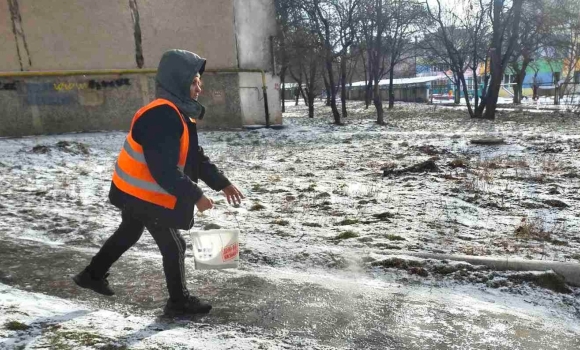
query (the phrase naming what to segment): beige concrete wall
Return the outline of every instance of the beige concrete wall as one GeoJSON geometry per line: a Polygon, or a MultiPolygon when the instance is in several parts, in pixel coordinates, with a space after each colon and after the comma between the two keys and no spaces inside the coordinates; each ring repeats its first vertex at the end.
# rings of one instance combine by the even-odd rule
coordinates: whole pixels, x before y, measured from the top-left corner
{"type": "MultiPolygon", "coordinates": [[[[125,68],[137,68],[135,47],[134,24],[130,1],[104,0],[97,1],[91,0],[10,0],[18,5],[21,19],[18,43],[24,70],[79,70],[125,68]]],[[[234,68],[238,66],[234,22],[234,0],[172,0],[168,1],[136,0],[141,32],[144,67],[156,68],[160,57],[166,49],[179,48],[193,51],[208,59],[208,68],[234,68]]],[[[0,71],[14,71],[20,69],[12,27],[13,23],[7,1],[0,1],[0,71]]]]}
{"type": "MultiPolygon", "coordinates": [[[[239,79],[240,83],[240,94],[241,108],[243,119],[243,124],[247,126],[264,125],[266,122],[265,108],[262,84],[262,78],[260,73],[240,73],[239,79]]],[[[266,78],[270,123],[274,125],[282,123],[282,115],[279,94],[280,78],[266,73],[266,78]]]]}
{"type": "Polygon", "coordinates": [[[208,59],[207,68],[232,68],[237,67],[237,59],[234,22],[234,13],[233,0],[173,0],[169,1],[147,0],[138,0],[143,36],[143,47],[145,59],[145,66],[155,68],[161,56],[166,49],[179,48],[195,52],[208,59]]]}
{"type": "Polygon", "coordinates": [[[11,18],[7,1],[0,1],[0,70],[14,71],[20,70],[13,32],[11,18]]]}
{"type": "Polygon", "coordinates": [[[99,1],[85,0],[16,0],[19,6],[22,20],[23,36],[19,44],[21,54],[25,70],[63,70],[86,69],[124,68],[135,68],[133,29],[128,1],[103,0],[99,1]],[[28,66],[27,55],[32,64],[28,66]],[[24,40],[29,51],[24,47],[24,40]]]}
{"type": "Polygon", "coordinates": [[[276,35],[275,14],[274,0],[235,0],[235,19],[239,64],[240,68],[272,70],[271,63],[270,37],[276,35]]]}

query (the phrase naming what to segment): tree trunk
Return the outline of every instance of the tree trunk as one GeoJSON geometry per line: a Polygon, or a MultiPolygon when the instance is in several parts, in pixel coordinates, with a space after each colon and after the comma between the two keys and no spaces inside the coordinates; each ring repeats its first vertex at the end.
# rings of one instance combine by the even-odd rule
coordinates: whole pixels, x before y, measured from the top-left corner
{"type": "Polygon", "coordinates": [[[310,105],[308,104],[307,93],[305,93],[304,88],[303,90],[301,86],[300,89],[300,94],[302,97],[304,101],[306,106],[310,105]]]}
{"type": "Polygon", "coordinates": [[[344,56],[341,59],[341,89],[342,117],[345,118],[347,117],[346,101],[347,97],[346,86],[347,74],[346,69],[347,71],[346,60],[344,56]]]}
{"type": "Polygon", "coordinates": [[[523,83],[525,79],[526,75],[526,71],[530,61],[531,60],[526,57],[524,57],[521,68],[516,73],[515,82],[516,84],[514,88],[514,98],[513,100],[514,104],[521,104],[521,103],[523,96],[523,83]]]}
{"type": "Polygon", "coordinates": [[[325,86],[326,94],[326,102],[325,104],[326,106],[330,106],[330,95],[331,93],[328,81],[325,74],[323,72],[323,81],[325,86]]]}
{"type": "Polygon", "coordinates": [[[395,98],[394,93],[394,88],[393,84],[394,76],[394,67],[392,64],[390,68],[389,81],[389,104],[388,109],[393,109],[394,107],[394,102],[395,98]]]}
{"type": "Polygon", "coordinates": [[[374,86],[373,103],[376,109],[377,115],[377,124],[381,125],[385,125],[384,118],[384,112],[381,95],[380,96],[379,86],[378,82],[375,82],[374,86]]]}
{"type": "Polygon", "coordinates": [[[368,109],[371,102],[372,97],[372,93],[373,85],[372,81],[369,81],[367,85],[365,87],[365,105],[366,109],[368,109]]]}
{"type": "Polygon", "coordinates": [[[373,64],[371,51],[369,50],[367,54],[368,56],[368,81],[366,86],[365,87],[365,103],[366,109],[368,109],[371,102],[372,97],[373,85],[373,78],[374,80],[373,71],[373,64]]]}
{"type": "Polygon", "coordinates": [[[459,78],[457,76],[456,78],[455,86],[454,99],[454,104],[458,105],[460,104],[461,96],[461,82],[459,78]]]}
{"type": "Polygon", "coordinates": [[[479,104],[479,85],[477,76],[477,72],[474,70],[473,76],[474,92],[474,107],[476,110],[479,104]]]}
{"type": "MultiPolygon", "coordinates": [[[[472,70],[473,74],[474,102],[474,114],[471,115],[471,117],[475,117],[475,112],[477,109],[479,105],[479,86],[477,73],[478,65],[478,54],[477,56],[478,48],[478,44],[477,40],[474,41],[473,64],[472,70]]],[[[475,36],[476,40],[478,36],[478,30],[476,30],[474,38],[475,36]]]]}
{"type": "Polygon", "coordinates": [[[468,87],[465,78],[465,77],[462,73],[458,75],[458,79],[460,83],[460,87],[462,84],[463,88],[463,92],[467,107],[470,117],[474,117],[474,113],[469,97],[468,87]]]}
{"type": "Polygon", "coordinates": [[[314,118],[314,106],[315,94],[314,92],[310,92],[308,95],[308,102],[309,102],[308,106],[309,118],[314,118]]]}
{"type": "Polygon", "coordinates": [[[299,88],[297,88],[294,93],[295,95],[295,106],[298,106],[299,102],[300,93],[298,89],[299,88]]]}
{"type": "Polygon", "coordinates": [[[336,100],[336,91],[337,93],[336,85],[334,79],[334,74],[332,64],[332,60],[327,57],[326,62],[326,66],[328,74],[330,93],[331,91],[330,98],[330,104],[333,115],[334,123],[337,125],[342,125],[341,121],[341,117],[337,107],[336,100]]]}
{"type": "MultiPolygon", "coordinates": [[[[513,88],[513,104],[521,104],[521,99],[519,85],[516,80],[516,82],[513,88]]],[[[517,80],[519,80],[517,76],[514,78],[517,80]]]]}
{"type": "Polygon", "coordinates": [[[500,53],[496,50],[492,49],[491,56],[491,78],[488,96],[485,96],[487,100],[485,114],[483,118],[492,120],[495,119],[495,114],[501,86],[503,75],[500,57],[500,53]]]}
{"type": "Polygon", "coordinates": [[[501,83],[505,69],[507,65],[507,61],[512,55],[518,35],[521,18],[521,12],[523,0],[514,0],[511,8],[512,14],[512,20],[508,24],[512,26],[511,31],[511,35],[507,42],[507,48],[504,53],[502,49],[503,43],[503,35],[507,29],[508,22],[502,29],[502,19],[503,1],[497,1],[493,2],[492,33],[492,42],[490,50],[491,66],[491,80],[488,94],[485,99],[485,103],[481,105],[485,105],[485,113],[484,118],[492,120],[495,119],[495,116],[501,83]]]}

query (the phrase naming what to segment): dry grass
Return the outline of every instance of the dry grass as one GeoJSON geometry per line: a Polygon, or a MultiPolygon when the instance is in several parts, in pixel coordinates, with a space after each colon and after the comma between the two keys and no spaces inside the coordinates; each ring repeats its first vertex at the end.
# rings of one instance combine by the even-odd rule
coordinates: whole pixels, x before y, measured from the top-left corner
{"type": "Polygon", "coordinates": [[[31,327],[27,325],[18,321],[9,321],[4,324],[4,329],[6,329],[12,331],[24,331],[29,329],[31,327]]]}
{"type": "Polygon", "coordinates": [[[493,183],[494,181],[494,176],[493,172],[490,168],[486,168],[481,170],[475,170],[471,172],[471,176],[467,177],[464,182],[466,189],[471,192],[486,192],[493,183]]]}
{"type": "Polygon", "coordinates": [[[494,169],[511,168],[520,169],[529,168],[530,166],[527,160],[523,157],[510,157],[502,155],[491,158],[480,159],[475,162],[475,167],[485,170],[494,169]]]}
{"type": "Polygon", "coordinates": [[[465,158],[457,158],[448,163],[449,166],[455,169],[456,168],[468,168],[469,166],[469,160],[465,158]]]}
{"type": "Polygon", "coordinates": [[[349,231],[351,230],[342,232],[335,237],[334,240],[343,240],[348,239],[355,238],[359,237],[359,234],[353,231],[349,231]]]}
{"type": "Polygon", "coordinates": [[[544,228],[544,221],[537,217],[533,218],[523,217],[521,221],[520,225],[515,229],[516,237],[524,239],[530,239],[540,241],[549,241],[551,238],[551,233],[546,231],[544,228]]]}
{"type": "Polygon", "coordinates": [[[250,209],[248,210],[251,211],[258,211],[266,209],[267,208],[263,205],[259,203],[254,203],[250,209]]]}
{"type": "Polygon", "coordinates": [[[548,223],[543,217],[525,217],[521,219],[520,225],[516,228],[515,233],[516,237],[522,239],[549,242],[558,245],[567,245],[567,242],[553,238],[553,236],[559,235],[564,232],[564,224],[560,222],[552,224],[548,223]]]}
{"type": "Polygon", "coordinates": [[[561,164],[552,157],[543,157],[539,162],[539,166],[543,174],[548,174],[561,172],[564,168],[561,164]]]}
{"type": "Polygon", "coordinates": [[[270,223],[273,224],[283,226],[287,226],[291,223],[287,220],[281,219],[276,219],[270,223]]]}

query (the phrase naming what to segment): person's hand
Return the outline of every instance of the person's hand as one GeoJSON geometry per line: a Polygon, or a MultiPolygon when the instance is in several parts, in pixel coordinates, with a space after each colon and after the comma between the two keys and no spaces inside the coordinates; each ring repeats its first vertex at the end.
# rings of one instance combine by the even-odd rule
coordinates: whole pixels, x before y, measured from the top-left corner
{"type": "Polygon", "coordinates": [[[199,209],[198,210],[200,213],[213,208],[213,201],[205,196],[206,195],[202,195],[202,196],[198,201],[195,206],[199,209]]]}
{"type": "Polygon", "coordinates": [[[233,185],[230,185],[223,189],[223,192],[226,197],[229,204],[239,205],[244,197],[237,187],[233,185]]]}

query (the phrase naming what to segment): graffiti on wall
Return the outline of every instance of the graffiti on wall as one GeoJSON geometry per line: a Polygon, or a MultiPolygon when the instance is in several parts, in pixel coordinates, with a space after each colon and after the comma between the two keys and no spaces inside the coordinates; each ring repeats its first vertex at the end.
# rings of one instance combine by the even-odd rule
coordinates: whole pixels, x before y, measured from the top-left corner
{"type": "Polygon", "coordinates": [[[17,82],[0,82],[0,91],[16,91],[17,89],[17,82]]]}
{"type": "Polygon", "coordinates": [[[30,105],[34,106],[49,105],[55,106],[56,105],[65,105],[76,104],[77,100],[77,94],[73,92],[63,92],[55,90],[53,83],[25,83],[26,91],[26,102],[30,105]]]}
{"type": "Polygon", "coordinates": [[[67,105],[79,103],[79,92],[89,89],[94,90],[99,90],[113,88],[117,88],[131,85],[130,79],[123,78],[123,79],[95,81],[97,80],[90,80],[87,82],[63,82],[41,83],[26,83],[27,100],[28,105],[67,105]]]}
{"type": "Polygon", "coordinates": [[[91,90],[92,89],[100,90],[104,88],[113,88],[125,86],[130,86],[131,84],[130,80],[126,78],[121,78],[123,79],[119,79],[107,81],[99,81],[91,80],[88,82],[88,86],[91,90]]]}
{"type": "Polygon", "coordinates": [[[84,90],[88,88],[88,83],[72,83],[62,82],[60,83],[53,83],[53,86],[54,90],[59,91],[65,91],[80,90],[84,90]]]}
{"type": "Polygon", "coordinates": [[[93,90],[114,89],[126,86],[131,86],[131,81],[127,77],[113,80],[91,80],[83,82],[64,82],[60,81],[52,82],[23,82],[15,81],[0,81],[0,91],[23,91],[26,96],[25,100],[27,104],[36,106],[45,105],[64,105],[77,104],[79,101],[79,93],[89,89],[93,90]],[[20,84],[21,90],[18,89],[20,84]]]}
{"type": "Polygon", "coordinates": [[[131,86],[131,83],[129,79],[123,78],[125,79],[119,79],[106,81],[104,80],[101,81],[91,80],[87,82],[65,82],[53,83],[53,87],[55,91],[64,92],[76,90],[79,91],[88,89],[99,90],[107,88],[116,88],[124,86],[131,86]]]}

